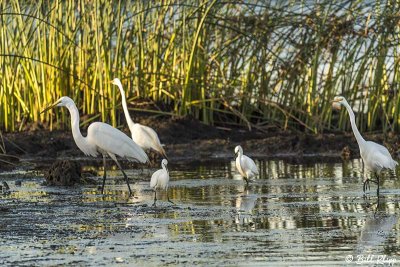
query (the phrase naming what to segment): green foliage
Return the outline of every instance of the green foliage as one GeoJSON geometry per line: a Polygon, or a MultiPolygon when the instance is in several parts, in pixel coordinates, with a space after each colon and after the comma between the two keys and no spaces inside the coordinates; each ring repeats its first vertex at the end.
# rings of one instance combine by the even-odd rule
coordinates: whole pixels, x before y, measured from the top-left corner
{"type": "Polygon", "coordinates": [[[30,1],[11,0],[0,2],[0,128],[6,131],[20,130],[27,121],[49,121],[52,127],[60,127],[69,121],[64,109],[56,109],[41,116],[40,111],[63,95],[69,95],[75,100],[82,113],[114,125],[119,125],[120,96],[116,88],[108,82],[115,77],[121,77],[130,101],[140,98],[147,98],[172,106],[171,112],[178,116],[190,115],[208,123],[241,124],[261,128],[267,124],[304,129],[311,132],[317,132],[336,127],[350,127],[346,113],[332,113],[330,101],[336,94],[344,95],[357,112],[357,120],[362,130],[386,131],[399,128],[399,93],[399,2],[390,0],[382,1],[244,1],[240,3],[233,1],[202,0],[182,1],[173,0],[155,1],[107,1],[103,0],[30,1]]]}

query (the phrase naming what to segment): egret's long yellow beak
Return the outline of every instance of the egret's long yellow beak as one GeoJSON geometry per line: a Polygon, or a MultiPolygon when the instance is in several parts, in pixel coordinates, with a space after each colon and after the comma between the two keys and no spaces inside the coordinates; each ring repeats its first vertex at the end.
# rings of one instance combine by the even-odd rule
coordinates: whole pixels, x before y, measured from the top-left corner
{"type": "Polygon", "coordinates": [[[341,110],[341,104],[338,102],[341,100],[333,100],[332,103],[332,108],[339,110],[341,110]]]}
{"type": "Polygon", "coordinates": [[[51,109],[57,105],[57,104],[61,102],[59,100],[55,102],[54,103],[47,107],[42,111],[39,113],[41,114],[51,109]]]}

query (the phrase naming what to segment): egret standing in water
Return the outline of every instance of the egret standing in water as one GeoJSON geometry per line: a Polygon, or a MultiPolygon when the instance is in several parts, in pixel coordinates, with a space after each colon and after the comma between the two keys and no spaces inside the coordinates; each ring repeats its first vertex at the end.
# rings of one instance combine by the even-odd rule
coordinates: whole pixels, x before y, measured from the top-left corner
{"type": "Polygon", "coordinates": [[[119,78],[115,78],[110,82],[115,85],[119,88],[122,98],[122,104],[127,123],[131,132],[132,138],[141,148],[145,150],[152,149],[156,151],[161,154],[165,158],[167,158],[165,151],[163,147],[160,142],[159,138],[156,132],[151,128],[147,126],[142,125],[138,123],[134,123],[129,113],[126,101],[125,93],[121,82],[119,78]]]}
{"type": "Polygon", "coordinates": [[[239,145],[235,147],[235,154],[237,155],[236,162],[236,167],[239,172],[243,177],[245,179],[247,186],[248,184],[250,179],[251,179],[259,174],[257,167],[255,163],[252,159],[247,156],[243,154],[243,150],[241,146],[239,145]]]}
{"type": "Polygon", "coordinates": [[[365,192],[367,187],[370,188],[369,182],[371,181],[377,184],[377,193],[379,196],[379,175],[383,169],[387,169],[394,170],[398,163],[394,160],[392,158],[387,148],[374,142],[370,141],[366,141],[361,135],[356,125],[355,120],[355,115],[347,101],[344,97],[340,96],[336,96],[333,101],[333,107],[340,110],[340,105],[342,105],[346,108],[350,118],[350,121],[353,132],[359,147],[361,157],[368,170],[370,170],[376,176],[376,181],[366,178],[363,185],[363,192],[365,192]]]}
{"type": "Polygon", "coordinates": [[[104,193],[104,189],[106,177],[106,156],[108,155],[114,160],[121,171],[126,181],[131,196],[132,194],[128,178],[117,159],[116,156],[128,159],[128,160],[142,163],[146,163],[148,158],[145,152],[125,134],[117,129],[105,123],[97,122],[92,123],[88,128],[87,135],[86,137],[82,136],[79,127],[79,120],[80,122],[79,112],[74,102],[71,98],[64,96],[41,112],[42,113],[56,106],[60,107],[64,106],[69,110],[71,117],[71,125],[73,137],[76,144],[83,153],[90,156],[95,157],[99,154],[103,154],[104,173],[102,187],[102,194],[104,193]]]}
{"type": "Polygon", "coordinates": [[[152,187],[154,191],[154,201],[153,206],[155,206],[157,201],[156,192],[157,189],[162,189],[166,191],[168,202],[174,204],[169,198],[168,194],[169,174],[167,166],[168,162],[166,159],[162,159],[161,166],[163,168],[154,172],[151,178],[150,185],[151,189],[152,187]]]}

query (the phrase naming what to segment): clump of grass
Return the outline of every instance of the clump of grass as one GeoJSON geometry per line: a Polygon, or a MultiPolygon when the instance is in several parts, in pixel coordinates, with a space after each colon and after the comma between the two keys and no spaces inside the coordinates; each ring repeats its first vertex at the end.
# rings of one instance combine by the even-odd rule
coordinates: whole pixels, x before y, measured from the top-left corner
{"type": "Polygon", "coordinates": [[[271,1],[221,2],[213,0],[179,1],[175,0],[155,1],[121,1],[117,2],[80,0],[54,1],[37,3],[11,0],[0,3],[0,10],[0,128],[9,131],[21,130],[25,122],[48,121],[51,128],[62,128],[67,122],[65,110],[61,109],[40,116],[40,110],[63,95],[71,95],[83,113],[116,126],[123,122],[119,114],[120,96],[109,82],[115,76],[121,77],[127,91],[128,99],[147,98],[173,106],[172,113],[179,116],[189,115],[211,124],[242,125],[259,128],[271,123],[285,129],[291,127],[317,133],[326,129],[350,127],[345,113],[331,115],[330,100],[337,94],[344,95],[357,111],[357,121],[362,130],[396,130],[399,124],[398,69],[399,56],[398,33],[399,29],[398,2],[390,0],[374,2],[354,1],[339,3],[328,1],[271,1]]]}

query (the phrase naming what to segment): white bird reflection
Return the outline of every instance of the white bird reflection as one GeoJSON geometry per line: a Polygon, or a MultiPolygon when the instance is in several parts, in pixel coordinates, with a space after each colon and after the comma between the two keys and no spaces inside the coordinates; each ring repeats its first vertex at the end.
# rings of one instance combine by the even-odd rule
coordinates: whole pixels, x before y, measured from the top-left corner
{"type": "MultiPolygon", "coordinates": [[[[356,255],[367,254],[373,252],[377,249],[381,249],[380,245],[388,239],[393,228],[398,221],[398,216],[393,214],[374,213],[373,215],[366,220],[364,225],[360,233],[355,251],[356,255]]],[[[377,209],[379,209],[379,202],[377,209]]]]}
{"type": "Polygon", "coordinates": [[[250,225],[254,225],[253,218],[253,210],[258,200],[257,195],[253,194],[250,194],[248,189],[247,190],[247,187],[241,195],[237,197],[236,202],[236,208],[237,214],[235,218],[235,223],[237,224],[250,225]]]}

